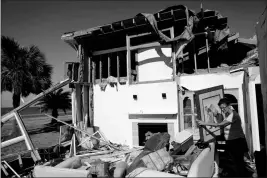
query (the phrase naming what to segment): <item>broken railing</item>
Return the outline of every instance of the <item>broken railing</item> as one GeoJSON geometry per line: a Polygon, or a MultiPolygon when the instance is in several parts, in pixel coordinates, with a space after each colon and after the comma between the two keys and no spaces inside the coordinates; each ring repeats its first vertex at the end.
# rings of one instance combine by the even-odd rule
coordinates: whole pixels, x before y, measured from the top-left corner
{"type": "Polygon", "coordinates": [[[32,158],[34,159],[34,162],[40,161],[41,160],[40,156],[38,152],[34,147],[32,142],[28,134],[19,112],[26,108],[35,103],[41,99],[46,95],[58,89],[63,87],[68,84],[71,83],[72,80],[71,79],[67,79],[57,84],[45,91],[39,94],[33,99],[22,105],[14,109],[2,117],[1,122],[2,126],[8,121],[12,119],[16,119],[14,121],[18,124],[19,130],[22,133],[18,136],[15,136],[15,138],[12,138],[1,142],[1,147],[2,149],[8,146],[13,145],[20,142],[25,141],[26,146],[29,151],[31,151],[32,158]]]}

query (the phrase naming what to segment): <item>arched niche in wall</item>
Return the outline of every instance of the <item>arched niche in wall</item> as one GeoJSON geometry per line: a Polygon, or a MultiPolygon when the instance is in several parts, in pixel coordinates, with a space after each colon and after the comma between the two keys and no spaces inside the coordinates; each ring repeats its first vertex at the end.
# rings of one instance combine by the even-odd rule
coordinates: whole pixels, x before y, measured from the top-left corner
{"type": "Polygon", "coordinates": [[[182,130],[187,129],[191,130],[190,129],[194,132],[195,126],[196,126],[195,121],[195,114],[196,116],[195,110],[194,93],[195,92],[189,91],[185,91],[182,96],[181,109],[182,113],[180,122],[182,122],[182,126],[181,128],[182,130]]]}
{"type": "Polygon", "coordinates": [[[238,112],[239,112],[239,108],[238,93],[238,89],[227,89],[223,91],[225,92],[224,97],[225,97],[229,99],[233,108],[238,112]]]}

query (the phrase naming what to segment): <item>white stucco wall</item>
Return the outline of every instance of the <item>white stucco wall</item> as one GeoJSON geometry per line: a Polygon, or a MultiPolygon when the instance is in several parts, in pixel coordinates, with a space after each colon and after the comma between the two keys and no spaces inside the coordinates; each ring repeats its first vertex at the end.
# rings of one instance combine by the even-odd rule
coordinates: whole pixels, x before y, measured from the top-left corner
{"type": "Polygon", "coordinates": [[[171,50],[170,46],[163,46],[159,47],[155,47],[146,49],[142,49],[138,51],[137,56],[137,60],[139,64],[138,68],[138,72],[139,76],[138,78],[139,82],[148,81],[158,80],[171,79],[172,77],[172,69],[171,50]]]}
{"type": "Polygon", "coordinates": [[[132,85],[129,86],[129,96],[128,96],[130,108],[129,106],[129,113],[132,114],[175,114],[178,112],[177,85],[175,81],[171,82],[167,82],[157,83],[146,84],[132,85]],[[133,95],[137,95],[137,100],[133,100],[133,95]],[[163,94],[167,95],[166,96],[165,100],[162,96],[162,93],[163,94]]]}
{"type": "Polygon", "coordinates": [[[250,110],[251,116],[250,120],[252,133],[252,138],[253,152],[256,151],[260,151],[260,144],[259,131],[258,118],[258,114],[256,97],[256,93],[255,84],[260,84],[261,82],[260,78],[259,67],[253,67],[249,68],[249,85],[248,83],[249,94],[250,110]]]}
{"type": "Polygon", "coordinates": [[[177,99],[177,86],[175,82],[165,82],[163,83],[157,83],[134,85],[119,85],[117,91],[116,87],[112,87],[107,84],[105,91],[101,91],[99,85],[94,85],[94,116],[95,126],[101,127],[99,128],[111,142],[126,144],[132,146],[133,135],[132,134],[132,122],[147,123],[172,123],[175,125],[174,132],[178,132],[177,121],[177,114],[178,110],[177,99]],[[133,100],[133,94],[137,94],[138,98],[138,101],[133,100]],[[167,98],[162,100],[162,93],[166,93],[167,98]],[[134,114],[130,118],[129,114],[134,114]],[[142,117],[142,114],[145,114],[145,117],[142,117]],[[141,113],[139,112],[141,109],[141,113]],[[138,115],[135,117],[133,116],[138,115]]]}
{"type": "Polygon", "coordinates": [[[99,128],[111,142],[119,143],[131,144],[131,130],[131,124],[128,118],[128,109],[127,98],[128,86],[124,85],[118,85],[118,92],[114,86],[114,88],[108,85],[105,90],[106,91],[101,91],[99,85],[94,85],[94,118],[95,126],[101,127],[99,128]]]}

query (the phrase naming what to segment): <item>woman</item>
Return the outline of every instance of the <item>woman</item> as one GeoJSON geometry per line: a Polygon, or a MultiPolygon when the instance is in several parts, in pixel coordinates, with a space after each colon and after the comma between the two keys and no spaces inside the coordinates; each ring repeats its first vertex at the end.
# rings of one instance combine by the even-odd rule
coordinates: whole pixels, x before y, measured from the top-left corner
{"type": "MultiPolygon", "coordinates": [[[[244,176],[245,171],[245,167],[244,156],[248,151],[245,135],[243,131],[241,123],[241,119],[239,115],[230,105],[230,103],[227,98],[221,98],[218,104],[222,112],[223,120],[222,122],[218,123],[207,123],[200,120],[195,121],[200,125],[206,126],[223,127],[224,127],[224,135],[226,142],[226,148],[227,150],[234,160],[236,164],[238,171],[239,176],[244,176]]],[[[213,112],[214,116],[218,118],[220,114],[216,109],[213,112]]]]}

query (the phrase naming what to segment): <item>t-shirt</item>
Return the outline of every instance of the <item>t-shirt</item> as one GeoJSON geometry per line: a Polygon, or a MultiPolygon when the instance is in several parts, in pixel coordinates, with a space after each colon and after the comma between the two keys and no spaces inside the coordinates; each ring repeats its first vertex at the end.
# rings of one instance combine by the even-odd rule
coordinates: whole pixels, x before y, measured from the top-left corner
{"type": "Polygon", "coordinates": [[[234,111],[224,119],[226,120],[231,123],[231,124],[225,127],[224,128],[224,135],[226,140],[231,140],[240,138],[244,138],[245,136],[242,128],[241,119],[239,115],[236,111],[232,110],[234,111]]]}

